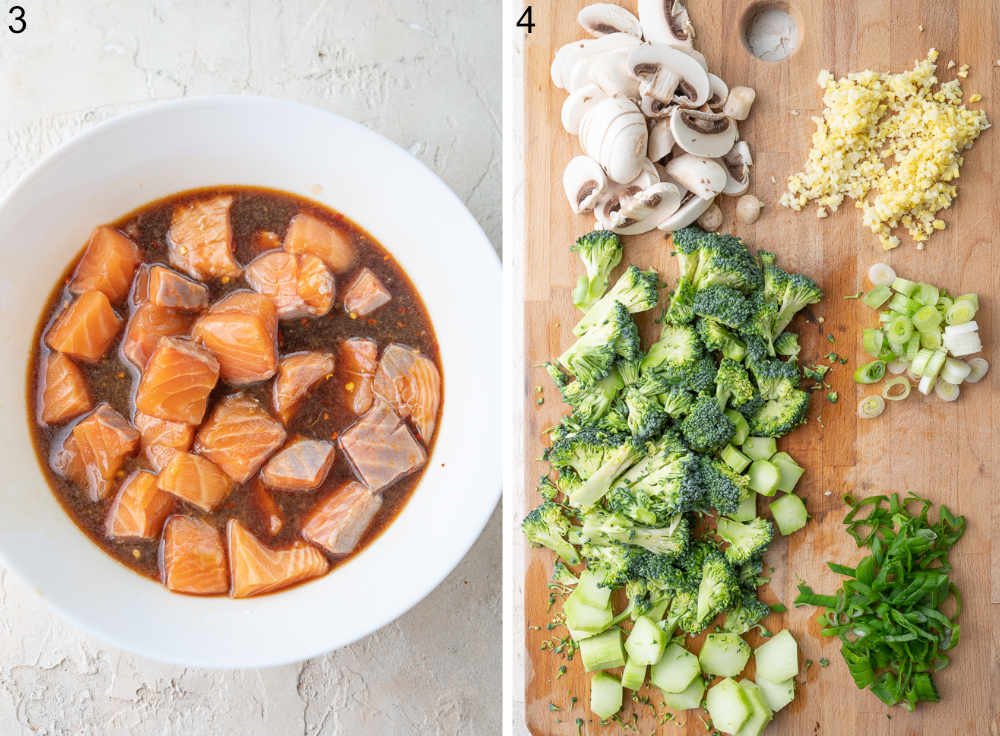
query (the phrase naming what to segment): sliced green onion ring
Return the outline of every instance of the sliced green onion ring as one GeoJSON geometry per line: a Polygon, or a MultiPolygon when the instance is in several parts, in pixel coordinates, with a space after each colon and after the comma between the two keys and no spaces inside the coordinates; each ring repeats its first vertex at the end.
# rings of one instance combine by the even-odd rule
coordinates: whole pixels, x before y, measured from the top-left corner
{"type": "Polygon", "coordinates": [[[902,360],[895,360],[888,363],[886,367],[889,373],[895,375],[899,375],[905,372],[909,366],[909,362],[901,359],[902,360]]]}
{"type": "Polygon", "coordinates": [[[865,328],[863,331],[863,346],[866,352],[871,356],[876,357],[881,353],[885,339],[885,335],[881,330],[874,328],[865,328]]]}
{"type": "Polygon", "coordinates": [[[948,402],[956,401],[960,394],[960,390],[959,386],[942,380],[937,382],[934,389],[937,396],[942,400],[948,402]]]}
{"type": "Polygon", "coordinates": [[[902,376],[897,376],[887,381],[884,385],[881,394],[884,399],[892,401],[898,401],[906,399],[909,395],[911,391],[911,385],[909,380],[902,376]],[[895,391],[896,386],[902,386],[902,391],[895,391]]]}
{"type": "Polygon", "coordinates": [[[875,286],[891,286],[896,278],[896,274],[893,268],[889,264],[883,263],[876,263],[871,266],[868,273],[869,281],[875,286]]]}
{"type": "Polygon", "coordinates": [[[920,283],[912,298],[916,301],[924,305],[935,305],[939,297],[940,293],[938,288],[930,284],[924,283],[920,283]]]}
{"type": "Polygon", "coordinates": [[[989,370],[989,362],[985,359],[978,356],[967,361],[967,363],[970,367],[971,371],[965,379],[966,383],[977,383],[984,377],[989,370]]]}
{"type": "Polygon", "coordinates": [[[862,296],[862,301],[868,306],[873,309],[877,309],[892,297],[892,293],[888,286],[881,285],[875,287],[862,296]]]}
{"type": "Polygon", "coordinates": [[[904,353],[904,357],[906,361],[912,362],[918,353],[921,346],[920,343],[920,335],[913,335],[907,343],[904,353]]]}
{"type": "Polygon", "coordinates": [[[936,381],[936,377],[926,376],[922,376],[917,387],[918,392],[924,395],[929,395],[936,381]]]}
{"type": "Polygon", "coordinates": [[[918,283],[900,277],[896,277],[891,285],[893,290],[908,297],[915,292],[918,287],[918,283]]]}
{"type": "Polygon", "coordinates": [[[944,365],[947,358],[947,351],[941,349],[934,352],[928,361],[922,374],[925,377],[936,379],[944,365]]]}
{"type": "Polygon", "coordinates": [[[938,331],[942,318],[941,313],[933,306],[924,306],[912,315],[912,320],[913,326],[920,332],[925,332],[938,331]]]}
{"type": "Polygon", "coordinates": [[[945,363],[940,374],[942,380],[952,384],[957,385],[961,383],[968,377],[972,370],[971,366],[964,361],[953,358],[946,358],[945,363]]]}
{"type": "Polygon", "coordinates": [[[858,407],[858,416],[863,419],[872,419],[878,417],[884,412],[886,404],[884,398],[876,393],[860,400],[858,407]]]}
{"type": "Polygon", "coordinates": [[[872,384],[878,382],[885,376],[886,364],[883,360],[876,360],[865,364],[858,368],[854,374],[854,379],[856,383],[867,384],[872,384]]]}
{"type": "Polygon", "coordinates": [[[949,325],[953,325],[965,323],[971,321],[975,316],[977,310],[971,301],[959,297],[947,310],[945,317],[946,321],[949,325]]]}
{"type": "Polygon", "coordinates": [[[936,350],[942,346],[942,337],[940,332],[933,331],[935,332],[925,332],[919,333],[921,347],[932,350],[936,350]]]}
{"type": "Polygon", "coordinates": [[[911,364],[911,371],[918,377],[923,375],[928,362],[933,354],[933,350],[922,348],[918,352],[911,364]]]}
{"type": "Polygon", "coordinates": [[[891,344],[899,345],[903,345],[909,340],[913,333],[913,324],[908,316],[900,315],[891,320],[886,327],[886,336],[891,344]]]}

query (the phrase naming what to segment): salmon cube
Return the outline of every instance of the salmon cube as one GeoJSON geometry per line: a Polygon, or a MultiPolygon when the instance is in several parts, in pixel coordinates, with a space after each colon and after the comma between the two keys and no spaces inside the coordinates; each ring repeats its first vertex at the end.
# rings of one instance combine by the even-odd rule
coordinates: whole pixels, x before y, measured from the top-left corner
{"type": "Polygon", "coordinates": [[[276,490],[289,491],[310,491],[319,487],[326,479],[335,459],[335,446],[329,442],[298,437],[272,457],[263,468],[260,476],[265,485],[276,490]]]}
{"type": "Polygon", "coordinates": [[[202,520],[186,516],[173,516],[168,519],[164,528],[160,557],[162,579],[167,588],[173,591],[201,595],[220,594],[228,591],[229,586],[225,552],[221,534],[215,527],[202,520]]]}
{"type": "Polygon", "coordinates": [[[329,568],[329,563],[323,554],[314,547],[303,542],[297,542],[285,549],[271,549],[263,544],[234,518],[227,522],[227,537],[232,583],[231,596],[241,598],[277,590],[326,573],[329,568]]]}
{"type": "Polygon", "coordinates": [[[188,340],[175,337],[162,337],[148,362],[139,384],[135,401],[138,411],[161,419],[189,424],[200,424],[206,410],[209,395],[217,383],[220,371],[219,363],[210,352],[188,340]]]}
{"type": "Polygon", "coordinates": [[[131,538],[152,539],[159,536],[165,520],[172,510],[175,502],[174,497],[160,490],[157,486],[157,478],[155,474],[145,471],[135,471],[124,481],[109,511],[106,524],[106,533],[111,538],[131,538]]]}
{"type": "Polygon", "coordinates": [[[255,231],[251,238],[251,252],[255,255],[260,255],[269,251],[282,249],[282,240],[277,234],[271,231],[255,231]]]}
{"type": "Polygon", "coordinates": [[[115,477],[127,457],[135,452],[139,441],[139,433],[124,417],[106,403],[100,403],[94,411],[74,426],[62,452],[67,454],[57,462],[58,466],[63,468],[64,475],[76,484],[84,487],[91,502],[103,499],[113,488],[115,477]]]}
{"type": "Polygon", "coordinates": [[[114,340],[122,324],[121,318],[116,314],[107,297],[102,291],[92,290],[83,293],[67,306],[46,333],[46,344],[54,350],[86,362],[96,362],[102,358],[114,340]]]}
{"type": "Polygon", "coordinates": [[[93,405],[86,379],[79,367],[68,356],[55,352],[46,354],[39,371],[39,416],[42,422],[49,425],[62,424],[90,410],[93,405]]]}
{"type": "Polygon", "coordinates": [[[297,293],[304,303],[309,314],[313,316],[321,316],[327,314],[332,307],[335,297],[335,281],[333,275],[321,259],[309,254],[298,255],[297,293]]]}
{"type": "Polygon", "coordinates": [[[425,449],[413,436],[406,425],[388,404],[376,399],[372,408],[340,437],[341,448],[353,466],[359,478],[374,492],[379,491],[424,465],[427,458],[425,449]]]}
{"type": "Polygon", "coordinates": [[[275,411],[284,424],[288,425],[294,417],[301,401],[315,384],[332,374],[335,365],[333,356],[328,353],[311,351],[287,355],[280,363],[278,374],[273,385],[273,402],[275,411]]]}
{"type": "Polygon", "coordinates": [[[216,464],[236,483],[245,483],[258,471],[261,466],[286,440],[286,432],[281,423],[271,417],[256,400],[242,394],[233,394],[222,399],[196,435],[195,450],[216,464]]]}
{"type": "Polygon", "coordinates": [[[192,316],[182,311],[159,306],[148,300],[137,307],[128,320],[121,346],[122,354],[140,370],[144,368],[161,337],[169,337],[187,334],[193,321],[192,316]]]}
{"type": "Polygon", "coordinates": [[[277,312],[272,302],[266,297],[254,294],[238,297],[235,293],[220,302],[198,320],[192,329],[192,337],[207,348],[218,359],[222,380],[234,385],[244,385],[268,379],[277,371],[277,312]]]}
{"type": "Polygon", "coordinates": [[[366,316],[391,301],[391,294],[374,273],[366,266],[358,274],[347,288],[344,299],[344,307],[347,312],[359,316],[366,316]]]}
{"type": "Polygon", "coordinates": [[[373,386],[373,379],[377,366],[378,347],[374,340],[362,338],[351,338],[340,343],[338,353],[338,383],[342,402],[346,408],[356,415],[364,414],[371,406],[374,397],[373,386]]]}
{"type": "Polygon", "coordinates": [[[356,481],[352,481],[343,485],[316,506],[310,513],[302,529],[302,534],[305,539],[323,548],[332,555],[344,555],[352,552],[370,525],[383,503],[381,496],[372,492],[363,484],[356,481]]]}
{"type": "Polygon", "coordinates": [[[69,285],[69,290],[75,294],[81,294],[94,289],[105,294],[111,303],[118,303],[127,296],[135,272],[142,260],[137,246],[121,232],[109,226],[99,226],[92,233],[83,256],[75,269],[69,285]]]}
{"type": "Polygon", "coordinates": [[[331,226],[311,215],[304,213],[299,213],[292,218],[285,235],[283,246],[287,252],[297,254],[307,253],[319,257],[335,274],[348,271],[356,260],[355,248],[349,236],[344,232],[331,226]]]}
{"type": "Polygon", "coordinates": [[[159,489],[175,496],[193,505],[206,512],[210,512],[227,498],[232,489],[232,485],[228,476],[215,464],[206,458],[183,451],[176,451],[158,476],[157,485],[159,489]]]}
{"type": "Polygon", "coordinates": [[[259,526],[263,528],[270,536],[276,535],[284,525],[284,517],[281,510],[270,491],[258,480],[254,480],[251,485],[250,492],[250,499],[252,506],[260,520],[259,526]]]}
{"type": "Polygon", "coordinates": [[[146,280],[145,298],[157,306],[167,308],[185,311],[201,311],[207,308],[209,303],[209,290],[205,285],[163,266],[154,265],[149,268],[146,280]]]}
{"type": "Polygon", "coordinates": [[[195,427],[185,423],[168,421],[137,411],[134,418],[134,424],[140,433],[140,448],[154,469],[158,471],[163,468],[177,451],[188,451],[193,443],[195,427]]]}
{"type": "Polygon", "coordinates": [[[335,293],[334,277],[321,260],[311,255],[298,256],[282,251],[265,253],[250,263],[244,274],[247,281],[255,291],[270,298],[275,304],[279,318],[288,319],[322,315],[327,313],[332,306],[335,293]]]}
{"type": "Polygon", "coordinates": [[[167,238],[169,261],[176,268],[201,281],[227,277],[234,278],[240,275],[241,270],[233,257],[233,240],[230,219],[230,211],[233,201],[232,195],[221,195],[210,198],[198,200],[174,208],[167,238]]]}
{"type": "Polygon", "coordinates": [[[425,443],[429,442],[434,432],[441,395],[440,375],[434,363],[419,352],[393,342],[384,351],[374,378],[374,393],[391,404],[400,416],[411,420],[425,443]]]}

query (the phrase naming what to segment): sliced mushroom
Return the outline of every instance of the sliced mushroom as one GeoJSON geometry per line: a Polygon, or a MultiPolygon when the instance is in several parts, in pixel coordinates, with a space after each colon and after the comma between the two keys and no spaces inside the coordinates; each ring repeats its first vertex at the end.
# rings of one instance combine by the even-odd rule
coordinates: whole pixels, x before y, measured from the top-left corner
{"type": "Polygon", "coordinates": [[[580,121],[579,130],[579,142],[584,152],[596,160],[600,161],[601,147],[604,137],[614,120],[622,115],[632,115],[634,120],[637,113],[640,119],[641,114],[635,104],[629,100],[618,97],[604,97],[588,107],[580,121]]]}
{"type": "MultiPolygon", "coordinates": [[[[591,58],[587,67],[588,78],[609,96],[621,96],[635,100],[639,100],[639,83],[629,72],[627,63],[630,51],[626,49],[616,49],[591,58]]],[[[575,76],[573,82],[576,82],[575,76]]]]}
{"type": "Polygon", "coordinates": [[[658,224],[675,212],[681,204],[682,192],[676,185],[666,182],[659,182],[635,194],[622,197],[619,212],[621,223],[611,229],[619,235],[634,235],[648,232],[656,228],[658,224]]]}
{"type": "Polygon", "coordinates": [[[660,174],[655,164],[648,159],[643,159],[640,173],[626,184],[619,184],[609,180],[608,185],[604,193],[597,201],[594,207],[594,215],[597,220],[599,229],[610,229],[622,226],[625,217],[621,211],[623,198],[637,195],[640,192],[660,182],[660,174]]]}
{"type": "Polygon", "coordinates": [[[563,184],[565,193],[574,212],[578,214],[592,210],[606,190],[608,185],[607,177],[599,164],[588,156],[575,156],[568,164],[563,173],[563,184]]]}
{"type": "Polygon", "coordinates": [[[598,3],[582,8],[577,17],[577,21],[581,27],[593,36],[598,37],[619,32],[629,34],[642,39],[642,29],[638,20],[633,14],[620,6],[609,3],[598,3]]]}
{"type": "Polygon", "coordinates": [[[629,182],[640,173],[645,159],[648,137],[645,121],[637,107],[631,101],[621,98],[610,97],[599,101],[586,112],[580,124],[580,141],[586,153],[600,163],[613,182],[629,182]]]}
{"type": "Polygon", "coordinates": [[[639,106],[644,115],[651,120],[665,120],[669,118],[677,107],[677,105],[671,101],[670,103],[666,103],[648,96],[640,96],[639,106]]]}
{"type": "Polygon", "coordinates": [[[640,44],[641,40],[629,34],[623,33],[613,33],[599,38],[578,40],[565,45],[557,51],[550,68],[551,77],[556,86],[562,89],[569,89],[570,78],[575,65],[581,60],[620,48],[631,48],[640,44]]]}
{"type": "Polygon", "coordinates": [[[693,48],[681,48],[682,51],[694,59],[704,71],[708,72],[708,64],[705,55],[693,48]]]}
{"type": "Polygon", "coordinates": [[[722,193],[731,196],[738,196],[744,194],[749,186],[750,168],[753,162],[748,144],[744,141],[738,141],[726,155],[720,160],[727,173],[727,181],[722,193]]]}
{"type": "Polygon", "coordinates": [[[675,143],[673,135],[670,129],[670,123],[668,119],[660,119],[650,126],[647,150],[647,157],[653,161],[660,161],[669,155],[675,143]]]}
{"type": "Polygon", "coordinates": [[[718,158],[724,155],[732,148],[738,137],[736,122],[722,114],[686,109],[677,109],[671,116],[671,130],[678,146],[689,153],[706,158],[718,158]]]}
{"type": "Polygon", "coordinates": [[[685,192],[680,205],[676,211],[657,225],[658,230],[669,232],[676,231],[693,223],[712,206],[714,200],[701,198],[690,192],[685,192]]]}
{"type": "Polygon", "coordinates": [[[666,105],[681,98],[695,107],[702,106],[710,97],[710,85],[707,72],[699,66],[693,58],[683,52],[664,44],[644,44],[630,50],[627,65],[631,74],[640,81],[639,89],[640,95],[658,100],[666,105]]]}
{"type": "Polygon", "coordinates": [[[729,93],[723,109],[724,114],[736,120],[741,121],[745,120],[749,115],[751,107],[755,100],[756,92],[751,87],[734,87],[729,93]]]}
{"type": "Polygon", "coordinates": [[[637,9],[640,23],[646,40],[656,43],[664,43],[677,48],[691,48],[695,33],[686,8],[680,0],[639,0],[637,9]]]}
{"type": "Polygon", "coordinates": [[[571,93],[564,102],[561,109],[561,121],[565,130],[573,135],[578,135],[581,121],[587,110],[594,104],[607,96],[597,85],[589,84],[571,93]]]}
{"type": "Polygon", "coordinates": [[[717,162],[711,159],[698,157],[690,154],[684,154],[671,159],[666,165],[666,172],[670,179],[678,184],[686,190],[705,200],[711,200],[724,190],[727,179],[727,174],[725,168],[717,162]]]}
{"type": "Polygon", "coordinates": [[[729,89],[725,81],[716,75],[709,73],[710,92],[710,96],[706,103],[710,110],[717,112],[722,112],[729,95],[729,89]]]}

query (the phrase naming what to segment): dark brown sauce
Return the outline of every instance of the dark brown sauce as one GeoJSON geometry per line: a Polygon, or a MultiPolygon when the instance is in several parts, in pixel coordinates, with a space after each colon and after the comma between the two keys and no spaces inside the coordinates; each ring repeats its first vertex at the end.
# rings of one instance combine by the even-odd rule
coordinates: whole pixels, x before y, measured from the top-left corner
{"type": "MultiPolygon", "coordinates": [[[[299,212],[309,213],[350,236],[358,257],[351,271],[336,276],[337,302],[324,317],[279,321],[279,357],[310,349],[336,353],[339,342],[352,337],[374,338],[381,350],[394,341],[419,350],[435,362],[443,380],[439,350],[432,324],[420,296],[402,268],[376,240],[348,218],[307,199],[279,191],[247,187],[195,189],[152,202],[112,223],[138,245],[145,263],[168,263],[166,237],[174,207],[187,201],[219,194],[234,195],[231,216],[235,257],[244,267],[258,255],[251,243],[254,233],[267,230],[283,238],[290,219],[299,212]],[[367,317],[352,319],[343,308],[342,297],[353,276],[365,266],[372,270],[392,294],[392,301],[367,317]]],[[[49,351],[44,342],[45,333],[65,303],[73,298],[66,285],[83,252],[82,247],[53,289],[35,332],[34,349],[28,364],[28,422],[39,463],[57,500],[88,537],[121,563],[144,576],[160,580],[159,540],[111,539],[105,535],[105,524],[115,493],[94,504],[85,492],[53,471],[48,460],[80,418],[59,427],[47,427],[36,415],[40,365],[49,351]]],[[[305,517],[321,498],[355,475],[338,444],[336,460],[324,485],[312,492],[270,492],[285,520],[278,534],[270,535],[268,523],[250,498],[253,482],[235,488],[223,503],[209,514],[179,499],[174,512],[207,520],[222,532],[228,519],[237,518],[267,546],[283,548],[298,540],[305,517]]],[[[332,379],[320,382],[303,401],[287,429],[289,439],[299,434],[316,439],[334,440],[359,418],[343,406],[339,387],[343,380],[336,371],[332,379]]],[[[104,400],[128,419],[134,417],[134,397],[139,377],[137,369],[119,353],[123,327],[105,357],[95,364],[77,363],[86,377],[95,406],[104,400]]],[[[357,555],[393,522],[414,492],[423,474],[423,467],[382,491],[383,504],[353,553],[337,557],[327,555],[332,569],[357,555]]],[[[213,303],[230,291],[250,288],[241,277],[222,284],[220,280],[207,282],[213,303]]],[[[240,389],[270,411],[272,379],[240,389]]],[[[127,460],[120,477],[149,466],[141,452],[127,460]]],[[[219,382],[211,397],[206,419],[220,397],[240,390],[219,382]]],[[[114,305],[120,316],[127,318],[127,304],[114,305]]],[[[434,438],[427,445],[428,459],[432,455],[434,438]]]]}

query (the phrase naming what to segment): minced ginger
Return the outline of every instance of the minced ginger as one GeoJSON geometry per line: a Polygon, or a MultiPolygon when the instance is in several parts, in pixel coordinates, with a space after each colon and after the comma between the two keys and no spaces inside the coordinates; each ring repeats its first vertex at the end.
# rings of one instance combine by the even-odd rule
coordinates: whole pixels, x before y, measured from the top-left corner
{"type": "Polygon", "coordinates": [[[991,126],[984,112],[968,110],[962,102],[963,92],[958,79],[939,84],[935,74],[938,52],[932,48],[925,59],[916,63],[913,69],[899,74],[881,74],[868,70],[836,80],[828,70],[821,71],[816,82],[824,89],[824,117],[813,119],[817,126],[804,171],[788,177],[788,188],[780,203],[797,211],[815,199],[819,218],[838,208],[846,195],[863,211],[863,222],[877,235],[885,249],[895,248],[901,242],[891,231],[902,225],[922,249],[932,232],[946,228],[936,213],[949,207],[957,192],[955,184],[963,161],[962,151],[970,148],[980,133],[991,126]]]}

